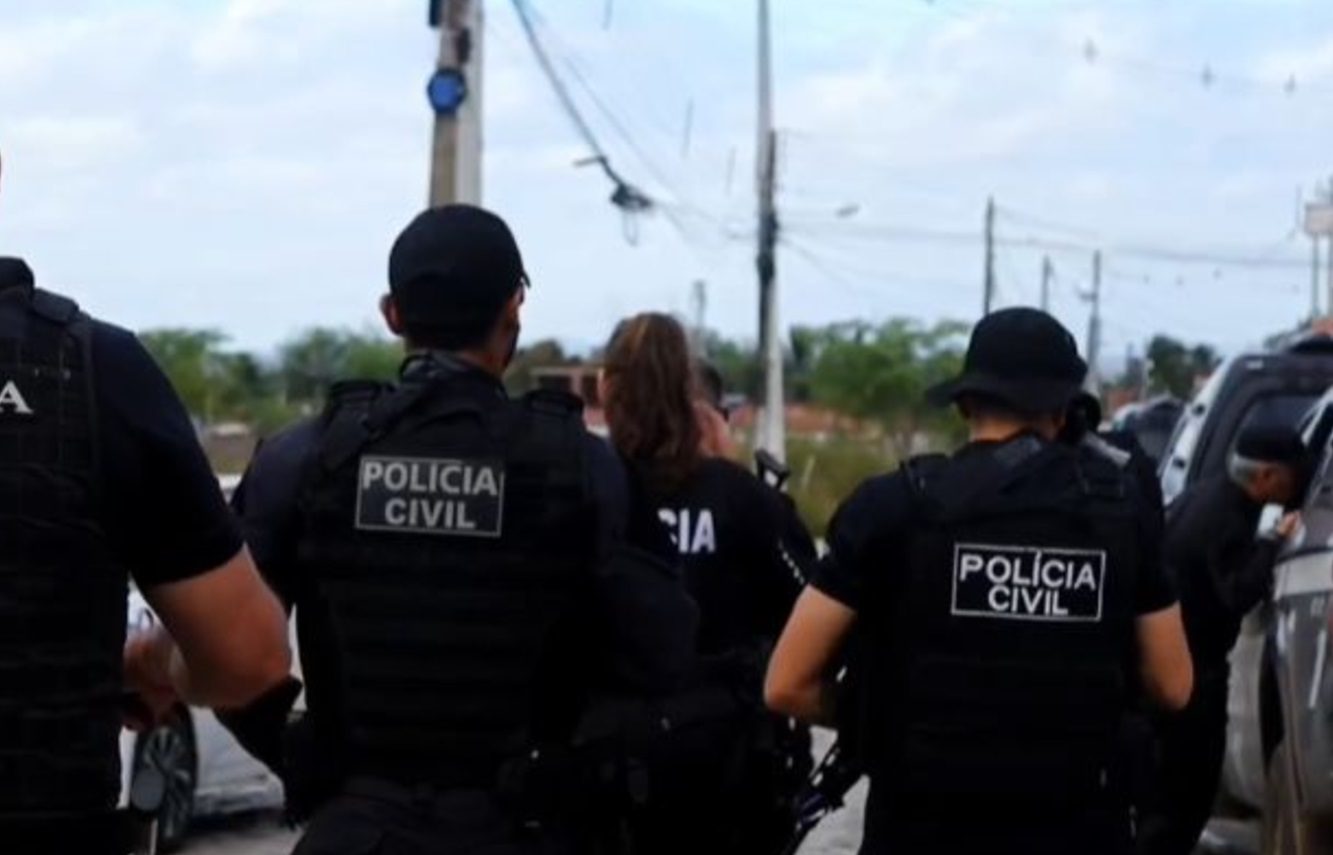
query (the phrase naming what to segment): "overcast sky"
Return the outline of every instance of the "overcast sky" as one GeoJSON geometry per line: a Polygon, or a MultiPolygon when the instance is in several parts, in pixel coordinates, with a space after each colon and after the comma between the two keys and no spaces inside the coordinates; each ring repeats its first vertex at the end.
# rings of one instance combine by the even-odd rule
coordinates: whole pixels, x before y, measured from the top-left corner
{"type": "MultiPolygon", "coordinates": [[[[1000,304],[1036,302],[1043,251],[1055,262],[1054,308],[1082,336],[1092,246],[1106,248],[1106,349],[1116,353],[1160,330],[1237,349],[1309,312],[1309,241],[1295,232],[1297,200],[1333,171],[1333,3],[1322,0],[773,0],[785,239],[779,269],[783,324],[894,317],[975,319],[981,306],[981,218],[988,193],[1000,205],[997,267],[1000,304]]],[[[423,90],[437,47],[419,0],[0,0],[0,145],[6,160],[0,203],[0,252],[27,256],[46,285],[72,293],[93,311],[132,328],[178,325],[219,327],[239,346],[265,348],[310,324],[371,325],[390,241],[425,201],[430,120],[423,90]]],[[[598,343],[620,316],[646,308],[688,312],[692,281],[707,280],[709,325],[752,338],[756,317],[753,267],[754,5],[746,0],[615,0],[608,28],[605,0],[533,0],[559,65],[620,172],[664,203],[665,211],[639,221],[633,246],[600,173],[572,165],[588,153],[534,63],[509,2],[489,0],[487,31],[485,202],[511,220],[534,278],[526,335],[598,343]]]]}

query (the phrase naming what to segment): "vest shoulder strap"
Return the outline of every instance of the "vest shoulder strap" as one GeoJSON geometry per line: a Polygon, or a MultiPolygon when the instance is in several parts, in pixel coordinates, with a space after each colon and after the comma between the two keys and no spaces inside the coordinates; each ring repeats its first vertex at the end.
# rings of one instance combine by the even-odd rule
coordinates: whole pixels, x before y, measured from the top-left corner
{"type": "Polygon", "coordinates": [[[1102,437],[1095,434],[1089,433],[1084,437],[1083,442],[1085,448],[1113,464],[1118,469],[1127,469],[1132,459],[1130,452],[1115,446],[1102,437]]]}
{"type": "Polygon", "coordinates": [[[929,514],[947,520],[966,516],[980,502],[994,495],[1042,465],[1052,452],[1052,446],[1031,436],[1025,436],[1001,445],[963,461],[945,458],[917,472],[926,476],[919,482],[914,478],[914,488],[929,514]]]}
{"type": "Polygon", "coordinates": [[[369,414],[375,402],[393,389],[390,385],[373,381],[343,381],[332,385],[322,419],[323,423],[320,446],[316,459],[320,470],[327,472],[337,469],[357,454],[375,435],[369,421],[369,414]]]}
{"type": "Polygon", "coordinates": [[[82,314],[79,305],[72,299],[38,288],[33,291],[31,299],[31,308],[34,313],[48,320],[66,327],[75,322],[82,314]]]}
{"type": "Polygon", "coordinates": [[[902,468],[914,499],[923,499],[927,494],[930,486],[937,481],[950,462],[949,456],[941,454],[927,454],[913,457],[904,462],[902,468]]]}
{"type": "Polygon", "coordinates": [[[539,414],[554,416],[563,419],[571,417],[581,417],[584,409],[583,400],[572,394],[561,390],[545,389],[539,389],[528,393],[522,399],[525,406],[532,411],[539,414]]]}

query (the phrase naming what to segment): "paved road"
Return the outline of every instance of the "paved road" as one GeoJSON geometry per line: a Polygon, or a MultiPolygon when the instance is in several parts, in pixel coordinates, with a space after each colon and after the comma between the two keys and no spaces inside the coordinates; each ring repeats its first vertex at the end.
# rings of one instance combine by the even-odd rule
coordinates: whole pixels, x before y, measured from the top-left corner
{"type": "Polygon", "coordinates": [[[296,842],[298,834],[283,827],[280,816],[271,812],[202,823],[192,834],[189,843],[180,851],[186,855],[288,855],[296,842]]]}

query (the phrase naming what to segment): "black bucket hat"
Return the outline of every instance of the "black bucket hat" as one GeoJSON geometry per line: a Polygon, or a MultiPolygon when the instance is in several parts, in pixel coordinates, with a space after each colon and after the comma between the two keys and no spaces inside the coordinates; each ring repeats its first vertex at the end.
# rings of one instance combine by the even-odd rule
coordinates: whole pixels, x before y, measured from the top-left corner
{"type": "Polygon", "coordinates": [[[1080,393],[1087,374],[1087,364],[1079,355],[1074,336],[1051,315],[1032,308],[1012,308],[998,311],[985,317],[974,328],[960,375],[927,391],[927,401],[942,407],[968,394],[994,399],[1024,414],[1064,412],[1080,393]]]}

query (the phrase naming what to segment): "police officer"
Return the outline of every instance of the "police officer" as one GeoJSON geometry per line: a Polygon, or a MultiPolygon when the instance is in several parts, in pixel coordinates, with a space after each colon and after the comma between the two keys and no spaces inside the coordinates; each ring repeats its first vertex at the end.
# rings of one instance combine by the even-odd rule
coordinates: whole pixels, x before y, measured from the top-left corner
{"type": "Polygon", "coordinates": [[[1188,640],[1196,671],[1195,690],[1188,707],[1178,715],[1162,717],[1157,723],[1161,757],[1155,804],[1144,823],[1141,850],[1152,855],[1186,855],[1193,850],[1209,818],[1220,779],[1225,748],[1229,673],[1228,654],[1236,642],[1242,618],[1271,590],[1273,569],[1279,548],[1300,524],[1297,513],[1286,514],[1271,531],[1258,532],[1261,513],[1267,504],[1289,505],[1300,500],[1309,472],[1308,453],[1297,432],[1284,428],[1252,428],[1239,435],[1226,475],[1202,480],[1182,494],[1169,509],[1165,551],[1168,568],[1176,577],[1188,640]]]}
{"type": "Polygon", "coordinates": [[[829,552],[797,606],[771,661],[765,695],[773,708],[811,721],[831,718],[828,669],[854,624],[863,633],[862,656],[852,663],[863,679],[862,745],[871,786],[862,852],[1123,853],[1131,846],[1130,817],[1116,767],[1120,723],[1130,682],[1137,678],[1150,698],[1171,709],[1185,705],[1192,680],[1184,633],[1136,487],[1104,456],[1054,440],[1087,372],[1070,334],[1050,315],[1030,309],[1008,309],[986,317],[974,330],[961,377],[932,390],[932,401],[953,401],[968,422],[970,441],[952,457],[913,460],[893,474],[871,479],[843,504],[830,526],[829,552]]]}
{"type": "Polygon", "coordinates": [[[1066,423],[1061,432],[1061,438],[1072,444],[1083,444],[1129,472],[1139,487],[1147,510],[1157,509],[1159,516],[1163,506],[1163,496],[1157,474],[1157,466],[1132,432],[1114,429],[1102,430],[1103,412],[1099,398],[1084,391],[1073,401],[1066,416],[1066,423]]]}
{"type": "Polygon", "coordinates": [[[165,377],[132,334],[84,314],[73,301],[36,287],[32,270],[18,258],[0,258],[0,544],[0,781],[0,852],[125,854],[132,829],[114,810],[120,793],[119,738],[126,692],[134,694],[142,725],[187,701],[211,705],[244,705],[286,675],[290,661],[282,612],[256,572],[182,406],[165,377]],[[127,580],[131,577],[180,646],[161,627],[126,642],[127,580]]]}
{"type": "Polygon", "coordinates": [[[771,853],[780,851],[792,828],[790,800],[809,767],[809,744],[803,732],[764,712],[761,693],[763,666],[814,561],[814,546],[788,498],[730,460],[706,454],[703,423],[718,412],[709,401],[682,326],[670,316],[646,312],[620,324],[605,353],[602,392],[612,442],[626,462],[647,509],[684,564],[687,586],[700,607],[699,665],[688,689],[656,709],[652,717],[671,723],[646,749],[647,795],[633,822],[635,853],[771,853]]]}
{"type": "Polygon", "coordinates": [[[324,415],[283,432],[259,451],[235,499],[259,564],[297,618],[308,711],[298,735],[314,744],[285,770],[291,778],[328,782],[297,853],[521,852],[571,843],[570,815],[553,800],[580,801],[559,761],[590,690],[612,686],[631,693],[670,689],[688,666],[697,614],[671,566],[648,560],[623,543],[628,501],[625,473],[608,445],[586,432],[576,398],[546,391],[511,401],[499,381],[515,349],[527,281],[518,247],[503,220],[474,206],[447,206],[422,212],[399,236],[389,257],[389,293],[380,304],[390,331],[404,339],[408,353],[398,384],[350,383],[335,388],[324,415]],[[381,839],[400,848],[376,849],[381,839]]]}

